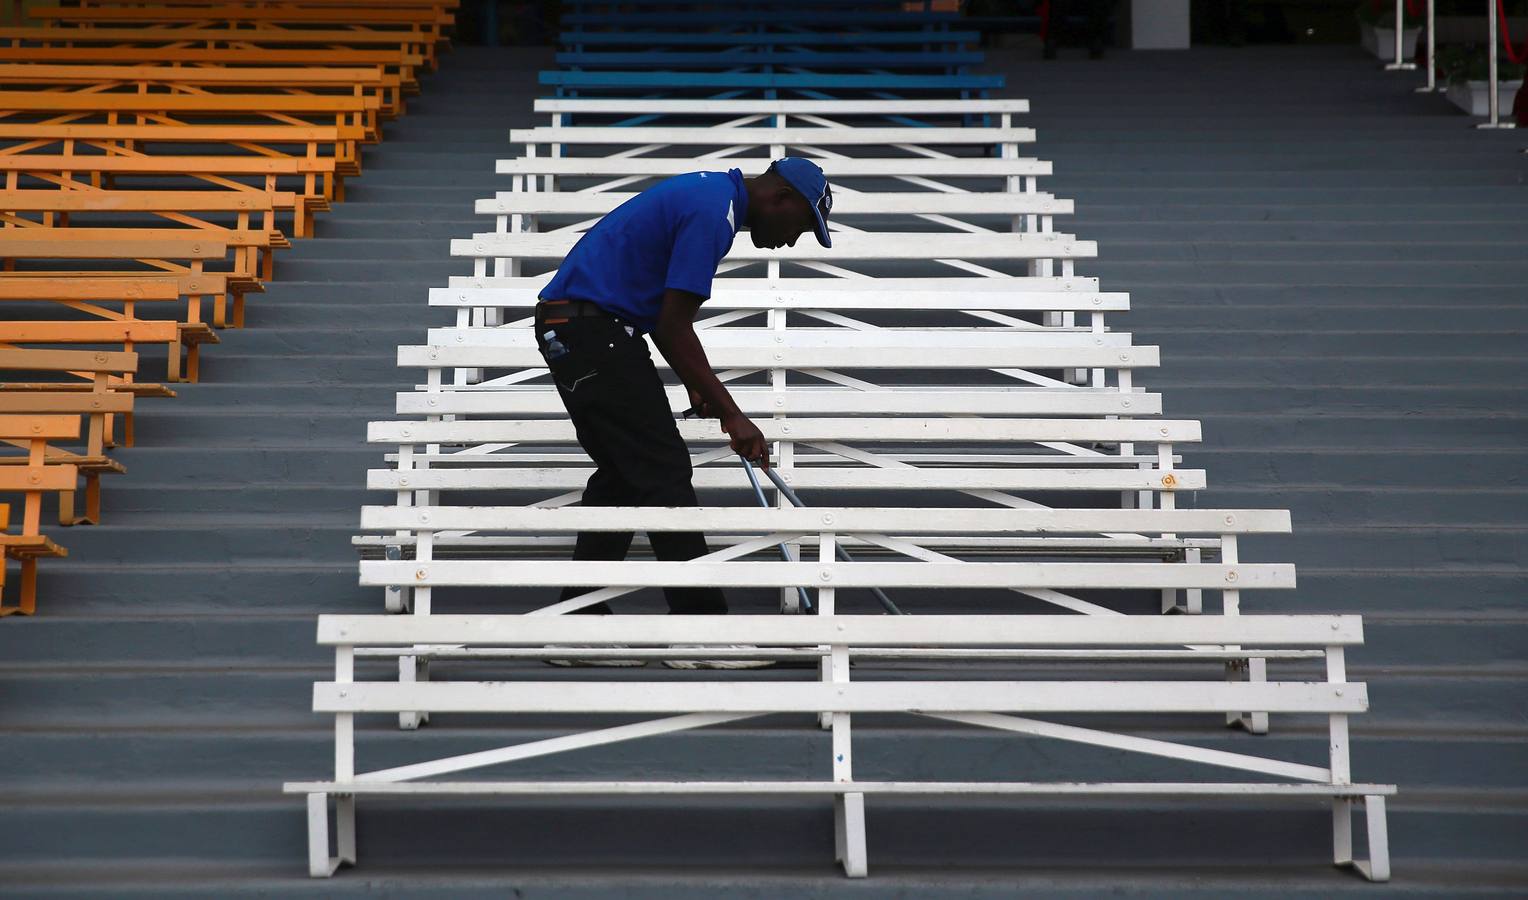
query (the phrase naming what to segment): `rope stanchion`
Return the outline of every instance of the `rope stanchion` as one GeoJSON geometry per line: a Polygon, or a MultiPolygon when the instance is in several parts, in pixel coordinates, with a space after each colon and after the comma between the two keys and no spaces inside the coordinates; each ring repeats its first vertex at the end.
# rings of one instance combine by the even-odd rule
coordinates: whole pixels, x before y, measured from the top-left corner
{"type": "Polygon", "coordinates": [[[1415,93],[1432,93],[1438,91],[1436,65],[1436,11],[1435,0],[1426,0],[1425,7],[1425,27],[1426,43],[1425,58],[1426,84],[1415,89],[1415,93]]]}
{"type": "Polygon", "coordinates": [[[1410,8],[1413,0],[1395,0],[1394,37],[1394,60],[1384,66],[1386,71],[1411,70],[1416,69],[1416,63],[1406,58],[1403,50],[1404,36],[1404,15],[1409,11],[1416,15],[1410,8]]]}
{"type": "Polygon", "coordinates": [[[1502,122],[1500,117],[1499,78],[1498,56],[1502,35],[1506,36],[1508,59],[1515,62],[1517,58],[1516,51],[1511,45],[1510,34],[1506,33],[1507,22],[1503,0],[1497,0],[1494,4],[1488,5],[1487,12],[1489,40],[1488,55],[1488,100],[1489,118],[1487,122],[1478,124],[1474,127],[1481,129],[1511,129],[1516,127],[1516,122],[1502,122]]]}
{"type": "MultiPolygon", "coordinates": [[[[1506,12],[1504,0],[1497,0],[1497,12],[1500,20],[1504,47],[1508,60],[1516,65],[1528,65],[1528,40],[1525,41],[1520,51],[1514,47],[1510,30],[1510,24],[1506,12]]],[[[1526,75],[1515,97],[1512,111],[1513,123],[1518,127],[1528,127],[1528,75],[1526,75]]]]}

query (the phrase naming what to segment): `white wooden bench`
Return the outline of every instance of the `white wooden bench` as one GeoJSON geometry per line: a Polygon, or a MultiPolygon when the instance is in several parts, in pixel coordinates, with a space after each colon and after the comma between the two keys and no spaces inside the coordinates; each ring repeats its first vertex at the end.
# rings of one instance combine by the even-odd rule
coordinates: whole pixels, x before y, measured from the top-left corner
{"type": "Polygon", "coordinates": [[[1028,100],[1012,98],[957,99],[953,98],[891,99],[761,99],[709,98],[705,99],[584,97],[580,98],[538,98],[534,103],[534,112],[552,115],[552,127],[567,127],[593,120],[605,124],[641,124],[662,118],[694,124],[695,117],[728,118],[747,116],[769,117],[771,125],[782,128],[801,120],[849,125],[868,119],[878,123],[905,123],[915,119],[918,124],[959,123],[972,116],[995,116],[999,127],[1012,128],[1012,117],[1030,112],[1028,100]],[[569,119],[578,116],[577,124],[569,119]]]}
{"type": "MultiPolygon", "coordinates": [[[[1334,864],[1350,865],[1375,882],[1390,878],[1385,803],[1395,786],[1352,782],[1347,719],[1368,709],[1367,686],[1346,680],[1345,649],[1362,642],[1361,621],[1351,616],[1211,616],[1156,619],[1038,616],[819,616],[792,617],[542,616],[320,616],[318,641],[335,649],[335,680],[314,685],[314,711],[335,717],[335,770],[332,780],[287,783],[284,791],[307,797],[310,874],[320,878],[357,859],[356,799],[362,795],[441,797],[597,795],[828,795],[834,800],[835,856],[850,877],[867,876],[866,798],[880,795],[1197,797],[1222,796],[1330,804],[1334,864]],[[985,781],[861,778],[855,772],[853,724],[882,715],[904,715],[1256,774],[1256,781],[1097,782],[985,781]],[[474,769],[776,714],[798,716],[804,730],[831,715],[831,746],[808,779],[709,780],[706,772],[673,781],[617,773],[605,780],[457,779],[474,769]],[[436,646],[441,658],[511,661],[610,652],[656,659],[746,653],[755,658],[822,660],[822,680],[740,680],[710,671],[682,680],[649,678],[633,668],[608,681],[549,679],[541,668],[516,668],[508,678],[439,680],[427,683],[357,680],[356,659],[401,657],[419,652],[419,644],[436,646]],[[440,714],[661,716],[519,744],[372,770],[357,766],[356,716],[399,714],[412,709],[440,714]],[[1212,713],[1228,708],[1257,708],[1278,715],[1321,716],[1326,720],[1326,763],[1318,765],[1133,735],[1106,717],[1212,713]],[[1107,680],[1116,663],[1220,661],[1246,656],[1244,646],[1274,660],[1324,656],[1326,676],[1255,683],[1202,680],[1107,680]],[[877,681],[875,661],[938,660],[942,665],[877,681]],[[1354,804],[1366,811],[1368,860],[1355,859],[1351,815],[1354,804]],[[1054,665],[1076,662],[1066,675],[1025,679],[1022,664],[1036,659],[1054,665]],[[1009,663],[1001,679],[949,680],[974,660],[984,668],[1009,663]],[[1049,720],[1076,712],[1105,719],[1088,727],[1049,720]],[[328,800],[335,798],[335,851],[331,852],[328,800]],[[749,651],[697,650],[695,646],[754,645],[749,651]],[[586,650],[553,649],[555,645],[582,645],[586,650]]],[[[674,574],[666,564],[627,562],[628,580],[663,585],[674,574]]]]}

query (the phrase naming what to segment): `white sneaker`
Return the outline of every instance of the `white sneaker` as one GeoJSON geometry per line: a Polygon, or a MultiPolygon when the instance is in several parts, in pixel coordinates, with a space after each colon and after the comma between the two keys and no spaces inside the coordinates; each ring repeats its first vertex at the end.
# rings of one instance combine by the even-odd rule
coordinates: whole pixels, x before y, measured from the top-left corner
{"type": "MultiPolygon", "coordinates": [[[[562,658],[550,658],[545,660],[546,664],[561,667],[640,667],[646,664],[646,660],[632,659],[613,659],[586,657],[562,658]]],[[[627,648],[621,645],[547,645],[545,649],[562,650],[579,650],[596,649],[614,651],[627,648]]]]}
{"type": "MultiPolygon", "coordinates": [[[[685,660],[673,659],[664,661],[664,665],[669,668],[690,670],[701,669],[721,670],[726,669],[752,669],[773,666],[776,661],[770,660],[735,658],[726,658],[722,659],[698,660],[685,660]]],[[[672,645],[670,649],[727,650],[756,650],[757,647],[750,645],[730,645],[718,646],[696,645],[672,645]]]]}

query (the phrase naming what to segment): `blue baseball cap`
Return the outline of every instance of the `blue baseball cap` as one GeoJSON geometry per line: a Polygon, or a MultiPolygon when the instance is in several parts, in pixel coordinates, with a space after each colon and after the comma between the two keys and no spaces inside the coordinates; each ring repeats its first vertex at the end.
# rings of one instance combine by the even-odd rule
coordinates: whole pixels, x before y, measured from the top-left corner
{"type": "Polygon", "coordinates": [[[826,221],[832,207],[831,189],[821,168],[811,160],[799,157],[786,157],[772,162],[770,169],[780,175],[799,193],[806,199],[814,214],[814,229],[818,242],[825,248],[831,248],[831,240],[826,221]]]}

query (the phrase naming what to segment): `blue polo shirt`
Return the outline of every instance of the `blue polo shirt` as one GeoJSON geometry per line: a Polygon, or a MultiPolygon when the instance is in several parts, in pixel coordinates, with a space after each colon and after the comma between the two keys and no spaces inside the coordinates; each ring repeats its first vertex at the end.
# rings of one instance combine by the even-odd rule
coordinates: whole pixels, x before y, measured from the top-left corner
{"type": "Polygon", "coordinates": [[[746,217],[748,198],[740,169],[724,172],[695,172],[666,179],[615,208],[580,238],[539,296],[543,298],[590,301],[650,333],[656,326],[664,289],[678,289],[709,298],[715,273],[746,217]]]}

